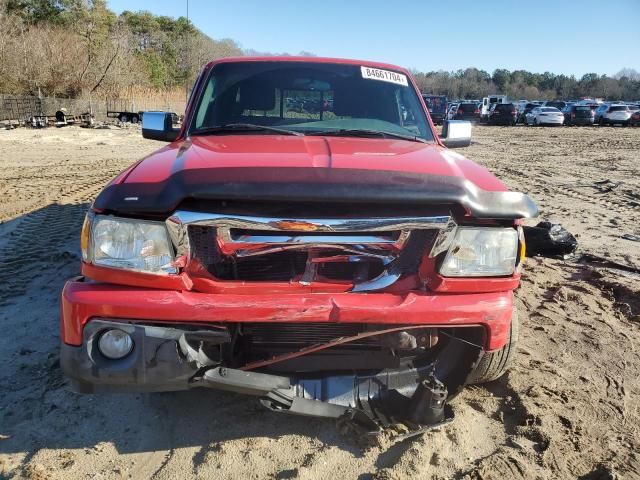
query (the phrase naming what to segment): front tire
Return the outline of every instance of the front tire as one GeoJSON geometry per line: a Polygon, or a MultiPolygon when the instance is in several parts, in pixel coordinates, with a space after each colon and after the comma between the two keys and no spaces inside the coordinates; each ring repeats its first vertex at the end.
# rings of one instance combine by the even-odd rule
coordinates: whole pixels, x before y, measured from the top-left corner
{"type": "Polygon", "coordinates": [[[490,382],[496,380],[506,373],[510,368],[516,353],[519,333],[519,322],[517,309],[514,307],[512,315],[508,341],[503,348],[494,352],[482,352],[476,365],[470,374],[467,380],[466,384],[480,384],[490,382]]]}

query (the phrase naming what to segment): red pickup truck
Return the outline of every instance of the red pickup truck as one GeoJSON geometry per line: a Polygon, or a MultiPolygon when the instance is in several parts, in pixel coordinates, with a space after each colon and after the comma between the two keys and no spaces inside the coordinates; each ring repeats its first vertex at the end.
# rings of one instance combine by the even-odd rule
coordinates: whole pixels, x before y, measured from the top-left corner
{"type": "Polygon", "coordinates": [[[505,372],[514,354],[518,327],[512,292],[518,285],[525,248],[520,219],[536,216],[537,208],[528,196],[510,191],[485,169],[446,147],[470,144],[470,123],[448,121],[439,137],[411,74],[401,67],[371,62],[320,58],[241,57],[208,63],[194,86],[181,127],[174,126],[168,112],[144,112],[142,136],[170,143],[122,172],[99,194],[87,215],[81,235],[82,275],[69,281],[61,294],[61,365],[78,392],[165,391],[204,387],[254,394],[271,410],[336,418],[353,411],[378,419],[402,415],[422,424],[443,417],[436,410],[465,384],[494,380],[505,372]]]}

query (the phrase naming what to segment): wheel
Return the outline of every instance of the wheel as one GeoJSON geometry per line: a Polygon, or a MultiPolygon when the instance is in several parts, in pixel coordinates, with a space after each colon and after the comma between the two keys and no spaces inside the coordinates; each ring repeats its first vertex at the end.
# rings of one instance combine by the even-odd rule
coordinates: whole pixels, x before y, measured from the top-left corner
{"type": "Polygon", "coordinates": [[[135,124],[139,123],[139,116],[137,115],[132,115],[131,122],[131,123],[135,124]]]}
{"type": "Polygon", "coordinates": [[[506,373],[510,368],[516,353],[519,333],[519,322],[517,310],[514,306],[511,321],[511,325],[507,342],[503,348],[494,352],[482,352],[476,365],[467,379],[466,384],[479,384],[494,381],[506,373]]]}
{"type": "Polygon", "coordinates": [[[539,123],[537,117],[535,117],[534,120],[534,124],[535,126],[539,126],[539,123]]]}
{"type": "Polygon", "coordinates": [[[127,114],[122,114],[119,116],[119,120],[124,123],[127,123],[129,120],[129,118],[127,114]]]}

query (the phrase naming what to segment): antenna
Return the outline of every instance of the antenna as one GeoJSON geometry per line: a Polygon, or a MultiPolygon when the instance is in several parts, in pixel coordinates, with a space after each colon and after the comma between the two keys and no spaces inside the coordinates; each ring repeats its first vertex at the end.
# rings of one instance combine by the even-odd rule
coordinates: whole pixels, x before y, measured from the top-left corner
{"type": "MultiPolygon", "coordinates": [[[[185,102],[188,102],[189,92],[188,93],[189,87],[190,63],[190,41],[188,27],[186,33],[186,63],[185,86],[185,102]]],[[[187,28],[190,24],[189,19],[189,0],[186,0],[186,8],[187,28]]]]}

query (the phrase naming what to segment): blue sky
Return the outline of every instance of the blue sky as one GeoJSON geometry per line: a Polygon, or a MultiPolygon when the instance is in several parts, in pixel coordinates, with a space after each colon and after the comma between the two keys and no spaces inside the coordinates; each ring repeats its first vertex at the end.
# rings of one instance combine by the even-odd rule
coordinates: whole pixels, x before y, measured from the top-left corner
{"type": "MultiPolygon", "coordinates": [[[[613,75],[624,67],[640,69],[640,0],[405,0],[398,2],[387,0],[324,0],[313,2],[301,0],[237,0],[232,2],[219,0],[189,0],[189,16],[193,23],[212,38],[233,38],[244,48],[267,52],[312,52],[318,55],[383,61],[421,70],[453,70],[474,66],[492,72],[495,68],[524,69],[535,72],[549,72],[581,75],[592,72],[613,75]]],[[[108,0],[109,5],[115,12],[145,10],[174,17],[186,16],[186,0],[108,0]]]]}

